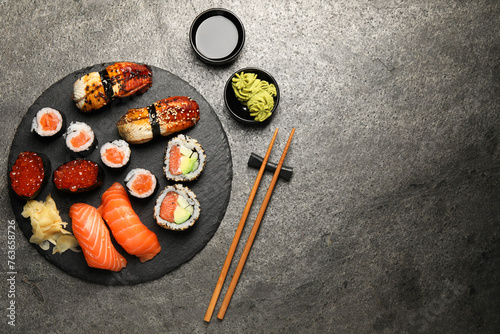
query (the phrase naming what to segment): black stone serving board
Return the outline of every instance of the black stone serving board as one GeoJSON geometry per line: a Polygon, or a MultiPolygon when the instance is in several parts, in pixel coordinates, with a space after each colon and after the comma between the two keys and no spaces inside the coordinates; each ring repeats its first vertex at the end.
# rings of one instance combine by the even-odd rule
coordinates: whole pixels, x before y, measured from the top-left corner
{"type": "MultiPolygon", "coordinates": [[[[72,73],[55,83],[42,94],[28,110],[21,122],[12,142],[9,155],[8,174],[19,153],[27,150],[43,153],[49,157],[53,170],[63,163],[70,161],[73,157],[66,148],[63,137],[50,140],[42,140],[30,131],[32,120],[38,110],[44,107],[52,107],[63,113],[66,118],[66,127],[72,121],[81,121],[90,125],[96,134],[99,145],[87,158],[100,164],[104,170],[104,183],[102,187],[87,193],[70,194],[59,192],[50,180],[36,199],[42,201],[50,194],[55,201],[63,221],[68,222],[67,229],[71,231],[71,221],[68,215],[70,206],[75,203],[82,202],[97,207],[100,202],[102,193],[115,182],[120,182],[123,186],[126,174],[133,168],[140,167],[148,169],[156,175],[159,185],[154,195],[144,201],[130,197],[134,209],[144,224],[158,236],[162,250],[153,260],[142,263],[134,256],[129,255],[113,240],[117,249],[128,261],[127,267],[116,273],[87,266],[82,252],[77,253],[70,251],[60,254],[52,254],[53,245],[46,252],[37,245],[32,244],[45,258],[68,274],[90,282],[106,285],[132,285],[157,279],[177,268],[191,259],[206,246],[218,228],[224,216],[230,196],[232,181],[232,163],[230,149],[225,132],[214,110],[197,90],[177,76],[165,70],[152,66],[153,74],[153,86],[144,94],[114,101],[100,110],[90,113],[83,113],[78,110],[71,98],[73,84],[78,78],[87,73],[104,69],[110,63],[95,65],[72,73]],[[102,164],[99,153],[100,146],[106,142],[120,138],[116,126],[118,119],[130,109],[149,106],[154,102],[172,96],[189,96],[200,105],[200,121],[193,127],[181,132],[198,140],[205,150],[207,157],[205,169],[198,180],[185,183],[198,197],[201,208],[201,215],[196,224],[186,231],[171,231],[163,229],[156,224],[153,215],[153,210],[156,199],[162,189],[172,183],[164,178],[162,169],[165,149],[167,142],[172,136],[158,138],[148,143],[131,146],[132,153],[129,165],[121,171],[114,171],[102,164]]],[[[20,228],[28,240],[32,234],[30,220],[22,217],[21,213],[26,202],[17,198],[10,189],[12,208],[20,228]]]]}

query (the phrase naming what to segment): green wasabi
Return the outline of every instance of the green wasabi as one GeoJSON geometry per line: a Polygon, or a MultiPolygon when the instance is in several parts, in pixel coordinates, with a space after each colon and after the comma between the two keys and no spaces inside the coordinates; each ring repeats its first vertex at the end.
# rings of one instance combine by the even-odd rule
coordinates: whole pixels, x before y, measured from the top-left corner
{"type": "Polygon", "coordinates": [[[270,84],[266,81],[257,79],[257,74],[241,72],[236,74],[232,81],[232,85],[235,95],[240,102],[248,107],[250,115],[254,117],[255,121],[261,122],[271,116],[274,105],[274,97],[277,93],[276,88],[274,84],[270,84]]]}

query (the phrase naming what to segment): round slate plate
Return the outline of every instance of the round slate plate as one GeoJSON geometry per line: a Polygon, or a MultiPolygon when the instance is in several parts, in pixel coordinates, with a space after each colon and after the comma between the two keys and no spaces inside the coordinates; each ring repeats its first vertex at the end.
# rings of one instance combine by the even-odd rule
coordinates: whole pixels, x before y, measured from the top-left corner
{"type": "MultiPolygon", "coordinates": [[[[159,186],[152,198],[141,200],[130,197],[133,207],[143,223],[158,236],[162,250],[153,260],[142,263],[134,256],[129,255],[115,242],[116,249],[128,260],[127,267],[116,273],[87,266],[82,252],[78,253],[67,251],[62,254],[52,254],[52,245],[48,251],[43,251],[38,245],[32,244],[44,257],[70,275],[95,283],[107,285],[128,285],[142,283],[159,278],[182,265],[203,249],[219,227],[225,213],[230,196],[232,181],[232,160],[227,138],[219,119],[210,105],[192,86],[172,73],[153,66],[153,85],[148,91],[141,95],[114,101],[109,105],[98,111],[87,114],[81,113],[75,106],[71,98],[73,82],[86,73],[103,70],[108,64],[98,64],[72,73],[51,86],[31,106],[21,122],[12,142],[9,157],[8,175],[19,153],[27,150],[43,153],[49,157],[52,165],[52,171],[60,165],[74,159],[66,148],[63,137],[50,140],[42,140],[30,132],[32,120],[38,110],[44,107],[53,107],[66,115],[67,126],[71,121],[81,121],[90,125],[96,134],[99,145],[87,158],[98,163],[103,167],[105,176],[103,187],[87,193],[71,194],[59,192],[50,181],[36,199],[42,202],[50,193],[55,201],[63,221],[68,222],[67,229],[71,231],[71,222],[68,215],[70,206],[80,201],[98,207],[102,193],[116,181],[124,185],[123,179],[132,168],[140,167],[148,169],[155,174],[159,181],[159,186]],[[185,184],[196,194],[201,206],[201,214],[199,220],[187,231],[180,232],[165,230],[156,224],[153,215],[153,208],[160,191],[170,182],[165,179],[162,168],[166,143],[172,136],[158,138],[146,144],[131,145],[132,154],[130,162],[126,169],[119,171],[111,170],[102,164],[99,154],[99,148],[103,143],[120,138],[115,124],[128,109],[148,106],[157,101],[170,96],[189,96],[200,105],[200,120],[197,125],[181,132],[198,140],[205,150],[207,157],[205,169],[198,180],[185,184]]],[[[10,191],[11,204],[19,226],[28,240],[32,234],[30,220],[21,216],[25,202],[19,199],[10,191]]]]}

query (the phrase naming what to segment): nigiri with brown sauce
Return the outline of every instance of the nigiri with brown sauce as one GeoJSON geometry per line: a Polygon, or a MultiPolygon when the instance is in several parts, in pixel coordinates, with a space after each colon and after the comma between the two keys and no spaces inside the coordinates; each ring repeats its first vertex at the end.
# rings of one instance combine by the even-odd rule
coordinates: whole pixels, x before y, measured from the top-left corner
{"type": "Polygon", "coordinates": [[[72,98],[75,102],[77,107],[83,112],[90,112],[101,108],[109,103],[116,98],[122,98],[137,94],[141,94],[147,91],[152,85],[153,80],[152,78],[153,74],[150,66],[144,64],[140,64],[129,62],[117,62],[98,72],[93,72],[86,74],[74,82],[72,98]]]}
{"type": "Polygon", "coordinates": [[[191,98],[184,96],[174,96],[158,101],[147,107],[131,109],[124,115],[120,119],[117,123],[118,132],[123,139],[132,144],[139,144],[151,141],[154,137],[165,136],[184,130],[193,126],[200,120],[199,104],[191,98]]]}

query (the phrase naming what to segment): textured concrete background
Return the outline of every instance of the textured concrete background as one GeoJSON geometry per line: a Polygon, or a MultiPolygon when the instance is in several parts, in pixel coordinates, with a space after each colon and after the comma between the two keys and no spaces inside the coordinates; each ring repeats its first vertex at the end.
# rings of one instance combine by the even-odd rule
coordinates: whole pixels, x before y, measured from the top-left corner
{"type": "MultiPolygon", "coordinates": [[[[175,73],[196,88],[214,108],[228,136],[234,165],[233,187],[227,212],[216,235],[194,259],[159,280],[130,287],[106,287],[77,280],[45,261],[17,229],[16,328],[7,325],[7,222],[14,218],[7,192],[6,178],[1,178],[0,265],[2,269],[0,296],[0,332],[51,333],[500,333],[500,160],[500,1],[437,1],[371,0],[299,1],[53,1],[0,1],[0,6],[2,46],[0,55],[1,167],[4,171],[11,141],[22,116],[39,95],[53,83],[72,72],[94,64],[119,60],[142,61],[175,73]],[[245,167],[250,151],[263,154],[275,128],[281,129],[271,159],[277,161],[292,126],[297,130],[285,163],[294,167],[294,177],[289,183],[279,181],[225,319],[205,323],[202,319],[257,171],[245,167]],[[266,128],[250,129],[234,122],[223,106],[222,90],[230,73],[247,66],[261,67],[273,74],[280,84],[282,99],[277,117],[266,128]],[[236,62],[224,68],[209,67],[200,62],[189,47],[188,30],[196,15],[209,7],[226,7],[242,18],[248,35],[245,48],[236,62]]],[[[250,224],[256,216],[258,205],[250,213],[250,224]]],[[[256,203],[261,203],[265,191],[258,192],[256,203]]],[[[267,174],[261,185],[268,185],[272,176],[267,174]]],[[[242,240],[250,233],[247,225],[242,240]]]]}

